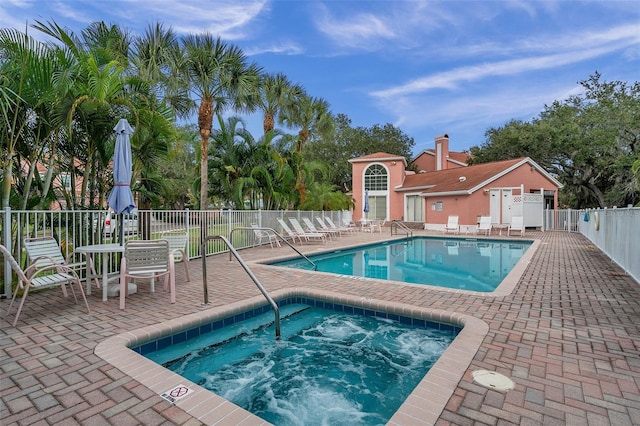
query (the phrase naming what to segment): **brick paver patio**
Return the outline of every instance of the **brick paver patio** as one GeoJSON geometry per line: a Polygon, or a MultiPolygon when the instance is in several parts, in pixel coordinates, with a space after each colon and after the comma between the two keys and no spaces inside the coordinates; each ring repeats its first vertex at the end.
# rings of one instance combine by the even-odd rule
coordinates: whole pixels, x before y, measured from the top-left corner
{"type": "MultiPolygon", "coordinates": [[[[489,331],[437,421],[438,425],[504,424],[577,425],[640,425],[640,285],[580,234],[559,232],[530,232],[527,237],[542,241],[514,291],[506,296],[488,296],[409,285],[399,285],[272,268],[264,265],[252,265],[252,271],[269,291],[291,288],[311,288],[385,301],[456,312],[477,317],[489,325],[489,331]],[[483,368],[509,376],[517,385],[505,394],[473,383],[472,372],[483,368]]],[[[102,303],[99,290],[89,295],[90,315],[54,290],[30,295],[16,328],[11,327],[12,316],[1,319],[1,342],[0,425],[197,425],[202,423],[93,353],[98,344],[111,336],[259,295],[258,291],[235,261],[230,263],[227,254],[207,258],[210,306],[203,306],[201,259],[190,261],[191,283],[184,282],[184,270],[177,266],[177,304],[169,305],[169,296],[158,287],[155,294],[148,293],[143,285],[139,293],[128,298],[126,311],[119,310],[117,298],[102,303]]],[[[327,245],[298,245],[305,253],[362,242],[390,238],[388,233],[361,233],[332,241],[327,245]]],[[[286,247],[271,249],[267,246],[240,251],[247,261],[289,255],[292,251],[286,247]]],[[[1,300],[0,306],[5,313],[10,301],[1,300]]]]}

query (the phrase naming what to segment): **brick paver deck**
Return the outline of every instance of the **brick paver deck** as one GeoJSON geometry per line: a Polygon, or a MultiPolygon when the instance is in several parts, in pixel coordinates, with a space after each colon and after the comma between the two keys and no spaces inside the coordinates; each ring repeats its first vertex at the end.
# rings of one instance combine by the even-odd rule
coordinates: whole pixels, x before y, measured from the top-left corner
{"type": "MultiPolygon", "coordinates": [[[[252,265],[252,270],[269,291],[296,288],[311,288],[377,300],[460,313],[482,319],[490,329],[437,421],[437,425],[503,424],[640,425],[640,285],[579,234],[559,232],[532,232],[526,236],[542,242],[511,295],[497,297],[414,286],[348,279],[325,274],[295,273],[262,265],[252,265]],[[481,369],[496,371],[513,379],[517,386],[504,394],[473,383],[472,372],[481,369]]],[[[127,300],[127,310],[119,310],[116,298],[103,303],[97,290],[88,298],[92,312],[88,315],[80,306],[62,298],[59,289],[30,295],[16,329],[10,326],[11,317],[0,320],[0,399],[0,425],[198,425],[203,423],[94,354],[96,346],[111,336],[260,295],[236,262],[230,263],[226,254],[207,258],[211,306],[203,306],[201,259],[190,261],[191,283],[184,282],[184,270],[177,266],[177,304],[169,305],[169,296],[159,289],[151,295],[143,288],[127,300]]],[[[326,245],[301,245],[308,252],[390,237],[388,233],[361,234],[339,238],[326,245]]],[[[268,246],[240,251],[246,261],[288,255],[291,251],[286,247],[271,250],[268,246]]],[[[6,312],[9,301],[1,300],[0,307],[6,312]]],[[[219,424],[232,424],[230,418],[219,424]]]]}

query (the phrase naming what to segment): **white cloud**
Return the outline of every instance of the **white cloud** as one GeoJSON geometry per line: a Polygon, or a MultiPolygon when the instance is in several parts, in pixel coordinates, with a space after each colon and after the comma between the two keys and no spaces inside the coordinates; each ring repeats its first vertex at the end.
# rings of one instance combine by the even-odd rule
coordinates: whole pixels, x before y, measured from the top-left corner
{"type": "Polygon", "coordinates": [[[260,54],[271,53],[286,55],[298,55],[304,53],[304,49],[298,44],[293,42],[283,42],[281,43],[275,43],[265,46],[256,46],[250,47],[243,49],[244,53],[249,56],[260,55],[260,54]]]}
{"type": "Polygon", "coordinates": [[[387,24],[386,20],[371,13],[354,13],[342,19],[336,17],[325,7],[318,6],[318,17],[315,22],[316,29],[321,33],[338,45],[344,47],[355,47],[371,49],[375,49],[377,40],[397,38],[397,33],[387,24]]]}
{"type": "MultiPolygon", "coordinates": [[[[449,70],[418,78],[403,84],[385,89],[372,92],[371,96],[378,98],[389,99],[434,89],[455,89],[462,83],[479,80],[489,77],[511,75],[534,71],[553,69],[599,57],[612,52],[632,48],[640,43],[640,35],[635,30],[635,26],[627,25],[600,32],[591,31],[571,37],[559,35],[559,39],[565,43],[554,46],[557,53],[548,55],[534,56],[459,67],[449,70]]],[[[536,40],[526,40],[521,43],[531,50],[537,50],[539,45],[546,46],[536,40]]]]}

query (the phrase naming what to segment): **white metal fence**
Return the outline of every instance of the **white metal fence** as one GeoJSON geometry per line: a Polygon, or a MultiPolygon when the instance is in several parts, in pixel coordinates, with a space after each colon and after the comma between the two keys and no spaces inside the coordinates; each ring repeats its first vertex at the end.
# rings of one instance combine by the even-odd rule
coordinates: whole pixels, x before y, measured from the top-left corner
{"type": "MultiPolygon", "coordinates": [[[[294,217],[301,221],[304,216],[314,221],[316,217],[329,217],[336,223],[341,223],[352,218],[350,212],[338,211],[294,211],[290,210],[272,211],[256,210],[164,211],[142,210],[126,217],[112,217],[105,211],[17,211],[7,209],[0,211],[0,242],[12,252],[17,260],[24,266],[26,261],[22,248],[23,238],[41,236],[53,236],[59,243],[65,256],[69,255],[75,248],[87,245],[120,242],[121,230],[123,239],[152,239],[161,238],[164,232],[182,230],[188,234],[187,255],[189,259],[200,257],[202,235],[222,235],[229,238],[232,230],[238,228],[250,228],[254,223],[260,227],[272,228],[283,234],[276,219],[294,217]]],[[[10,296],[12,276],[8,261],[3,261],[0,265],[0,296],[10,296]]],[[[235,248],[248,247],[256,243],[253,230],[235,231],[231,241],[235,248]]],[[[225,251],[226,247],[219,241],[211,241],[207,247],[207,254],[225,251]]],[[[109,271],[117,271],[119,264],[118,253],[109,258],[109,271]]]]}
{"type": "MultiPolygon", "coordinates": [[[[6,209],[0,212],[0,231],[1,241],[24,266],[26,260],[23,255],[22,242],[25,237],[52,235],[57,239],[66,255],[70,254],[76,247],[119,241],[120,222],[124,223],[124,239],[135,238],[153,239],[161,237],[164,231],[186,230],[188,236],[187,255],[189,259],[201,257],[200,248],[201,234],[230,236],[232,229],[256,226],[272,228],[282,234],[277,218],[296,217],[300,222],[304,216],[314,221],[317,216],[331,218],[336,224],[351,221],[351,211],[324,212],[320,211],[304,211],[222,210],[200,211],[181,210],[175,211],[138,211],[136,215],[123,220],[116,219],[116,226],[106,225],[106,211],[14,211],[6,209]]],[[[640,208],[616,208],[593,210],[545,210],[543,231],[556,231],[579,232],[583,234],[635,279],[640,282],[640,208]]],[[[0,296],[11,296],[11,270],[5,260],[0,266],[0,296]]],[[[238,249],[256,244],[252,230],[234,232],[232,244],[238,249]]],[[[225,252],[226,248],[219,240],[208,244],[207,253],[225,252]]],[[[109,270],[116,271],[119,265],[118,255],[114,255],[109,261],[109,270]]]]}

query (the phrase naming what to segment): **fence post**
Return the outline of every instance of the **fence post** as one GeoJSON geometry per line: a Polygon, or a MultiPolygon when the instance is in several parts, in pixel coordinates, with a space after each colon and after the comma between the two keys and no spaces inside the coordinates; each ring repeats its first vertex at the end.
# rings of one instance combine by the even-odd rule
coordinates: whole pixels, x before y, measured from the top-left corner
{"type": "MultiPolygon", "coordinates": [[[[3,244],[7,249],[9,253],[12,253],[11,241],[12,237],[11,232],[11,208],[6,206],[5,210],[3,228],[4,239],[3,244]]],[[[8,259],[3,259],[4,265],[4,292],[2,296],[6,298],[12,297],[11,296],[12,270],[10,265],[8,259]]]]}

